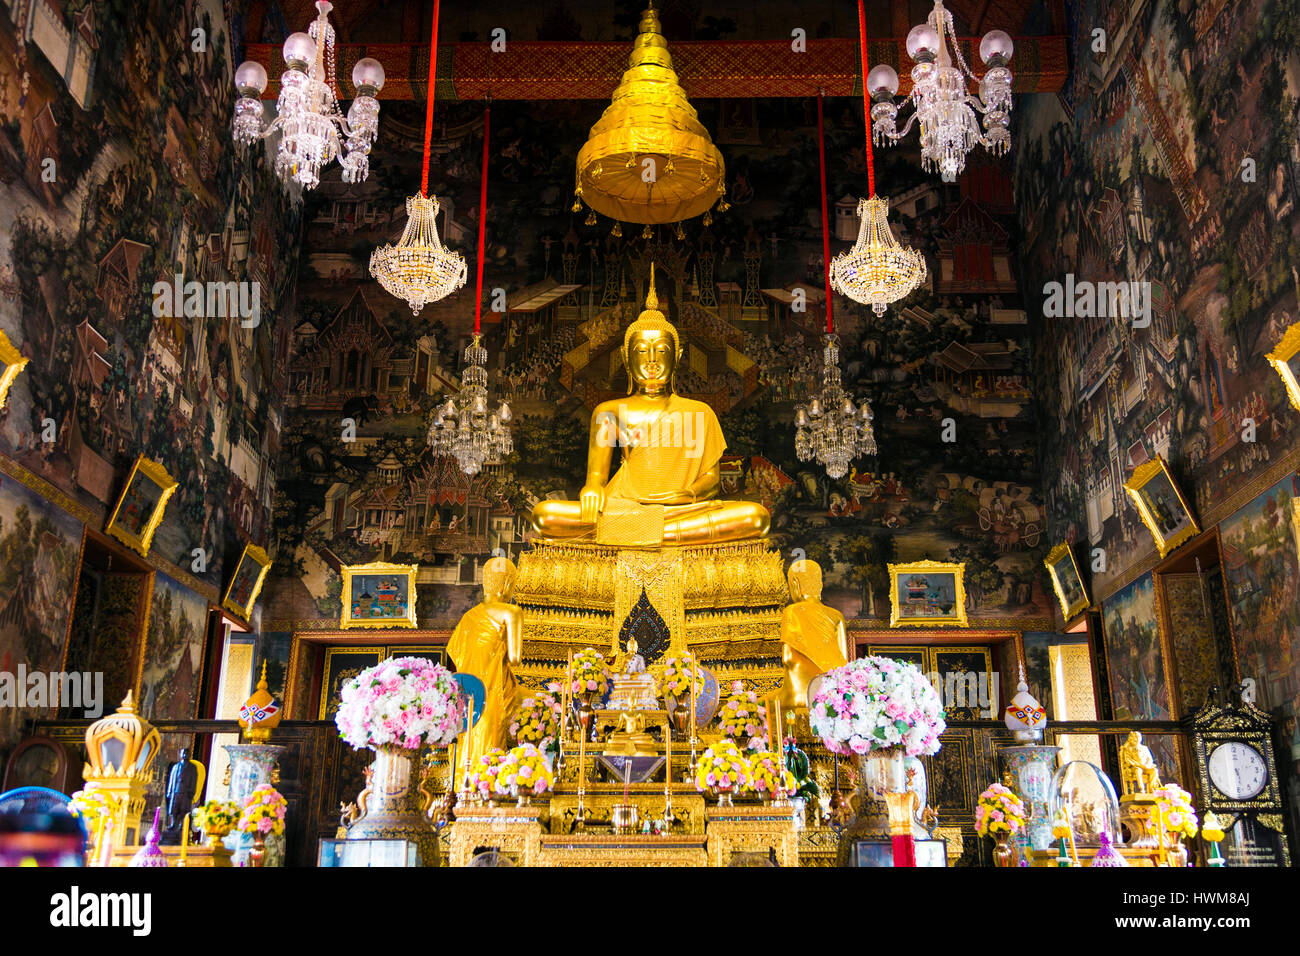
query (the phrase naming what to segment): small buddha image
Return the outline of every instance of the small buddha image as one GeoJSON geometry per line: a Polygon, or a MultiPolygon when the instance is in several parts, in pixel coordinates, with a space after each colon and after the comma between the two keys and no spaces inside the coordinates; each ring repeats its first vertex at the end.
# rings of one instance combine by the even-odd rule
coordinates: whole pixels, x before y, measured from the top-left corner
{"type": "Polygon", "coordinates": [[[472,674],[484,684],[483,714],[477,715],[473,729],[462,738],[462,746],[468,746],[468,764],[475,765],[482,754],[493,748],[507,746],[510,721],[517,704],[518,689],[512,667],[520,664],[523,642],[521,609],[511,602],[516,578],[516,567],[508,558],[494,557],[486,562],[483,571],[483,601],[468,610],[461,618],[447,644],[447,654],[455,664],[458,672],[472,674]]]}
{"type": "Polygon", "coordinates": [[[784,711],[808,707],[808,686],[813,679],[828,670],[846,664],[851,656],[843,614],[821,602],[822,572],[819,564],[810,560],[797,560],[791,564],[787,576],[792,603],[783,608],[781,624],[782,658],[786,676],[774,697],[784,711]]]}

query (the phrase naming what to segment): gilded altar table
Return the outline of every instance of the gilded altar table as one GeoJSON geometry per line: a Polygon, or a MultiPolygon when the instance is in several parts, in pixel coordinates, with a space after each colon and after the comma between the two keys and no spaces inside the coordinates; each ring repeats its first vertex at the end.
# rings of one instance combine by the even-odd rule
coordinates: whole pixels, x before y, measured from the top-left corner
{"type": "Polygon", "coordinates": [[[542,836],[540,857],[542,866],[659,867],[702,867],[709,864],[705,837],[687,834],[648,835],[644,834],[584,833],[542,836]]]}
{"type": "Polygon", "coordinates": [[[544,806],[516,807],[493,807],[469,805],[458,807],[455,812],[456,819],[450,826],[450,842],[449,865],[455,867],[469,865],[478,847],[495,848],[519,866],[530,867],[542,865],[539,859],[541,838],[543,833],[542,819],[547,812],[544,806]]]}
{"type": "MultiPolygon", "coordinates": [[[[174,868],[232,868],[232,851],[221,845],[211,846],[193,844],[186,848],[184,864],[180,863],[181,847],[174,845],[160,846],[161,853],[167,858],[168,866],[174,868]]],[[[127,846],[125,847],[114,847],[109,865],[113,867],[127,867],[142,846],[127,846]]]]}
{"type": "Polygon", "coordinates": [[[765,859],[773,856],[777,865],[784,867],[799,867],[799,835],[793,807],[758,806],[737,806],[733,807],[712,807],[706,810],[708,850],[708,866],[730,866],[737,854],[756,854],[765,859]]]}

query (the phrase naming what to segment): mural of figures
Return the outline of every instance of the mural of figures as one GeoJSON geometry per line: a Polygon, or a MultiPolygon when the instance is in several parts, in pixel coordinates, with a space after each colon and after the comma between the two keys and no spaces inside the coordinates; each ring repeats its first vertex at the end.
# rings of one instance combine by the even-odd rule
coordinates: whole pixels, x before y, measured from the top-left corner
{"type": "Polygon", "coordinates": [[[71,39],[93,58],[91,75],[63,77],[50,63],[73,62],[65,50],[44,49],[58,31],[41,31],[23,46],[6,30],[0,40],[0,326],[30,362],[11,390],[0,418],[0,451],[98,513],[114,505],[138,452],[160,462],[180,484],[152,546],[157,555],[220,587],[224,554],[238,557],[240,537],[264,543],[274,491],[274,459],[277,453],[289,322],[278,318],[291,293],[297,246],[297,216],[258,155],[237,159],[228,132],[232,108],[230,39],[221,0],[45,4],[65,8],[71,39]],[[255,320],[216,306],[214,296],[178,309],[169,296],[154,300],[153,285],[176,283],[257,283],[259,311],[255,320]],[[202,547],[209,557],[204,568],[190,568],[194,549],[202,547]],[[204,50],[190,50],[195,29],[204,30],[204,50]]]}
{"type": "Polygon", "coordinates": [[[208,604],[203,598],[159,572],[155,577],[140,687],[141,714],[152,719],[195,717],[198,704],[207,622],[208,604]]]}
{"type": "MultiPolygon", "coordinates": [[[[0,474],[0,671],[15,674],[22,663],[29,673],[57,671],[61,668],[75,583],[82,535],[82,524],[8,476],[0,474]]],[[[14,743],[24,720],[37,716],[52,716],[53,710],[37,715],[21,707],[0,707],[0,746],[14,743]]]]}
{"type": "Polygon", "coordinates": [[[1170,704],[1164,662],[1156,614],[1153,580],[1150,574],[1141,577],[1118,592],[1102,606],[1108,672],[1110,677],[1114,719],[1170,719],[1170,704]]]}

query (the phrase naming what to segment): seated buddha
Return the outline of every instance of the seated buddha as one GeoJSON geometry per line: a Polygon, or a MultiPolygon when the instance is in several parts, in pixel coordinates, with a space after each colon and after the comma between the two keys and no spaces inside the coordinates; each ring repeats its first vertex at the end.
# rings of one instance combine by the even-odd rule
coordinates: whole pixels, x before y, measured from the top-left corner
{"type": "Polygon", "coordinates": [[[627,328],[621,355],[629,377],[629,397],[600,403],[593,412],[589,441],[586,476],[578,501],[541,501],[532,509],[532,528],[548,539],[592,539],[598,544],[632,547],[712,543],[762,537],[767,533],[771,515],[760,503],[717,499],[720,459],[726,446],[717,417],[708,404],[678,396],[674,391],[675,372],[684,352],[677,330],[659,310],[652,265],[645,310],[627,328]],[[621,448],[622,461],[617,471],[610,476],[614,447],[621,448]]]}

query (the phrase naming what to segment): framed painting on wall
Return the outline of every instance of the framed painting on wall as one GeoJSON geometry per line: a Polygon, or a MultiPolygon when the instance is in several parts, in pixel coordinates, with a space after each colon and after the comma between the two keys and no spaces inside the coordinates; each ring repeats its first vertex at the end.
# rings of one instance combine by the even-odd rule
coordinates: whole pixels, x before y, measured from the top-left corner
{"type": "Polygon", "coordinates": [[[1267,359],[1274,367],[1284,383],[1290,403],[1295,409],[1300,410],[1300,321],[1288,328],[1272,352],[1268,353],[1267,359]]]}
{"type": "Polygon", "coordinates": [[[162,465],[142,455],[137,458],[129,478],[108,522],[106,532],[146,557],[154,535],[162,520],[167,501],[175,491],[178,483],[170,476],[162,465]]]}
{"type": "Polygon", "coordinates": [[[889,564],[890,584],[891,627],[911,626],[930,627],[937,625],[967,626],[967,617],[965,605],[964,564],[929,561],[922,561],[905,564],[889,564]]]}
{"type": "Polygon", "coordinates": [[[1181,544],[1201,533],[1185,500],[1169,472],[1163,457],[1157,457],[1138,466],[1123,486],[1137,507],[1143,522],[1152,534],[1162,558],[1181,544]]]}
{"type": "Polygon", "coordinates": [[[333,720],[337,712],[343,685],[369,667],[375,666],[387,657],[387,649],[382,646],[365,646],[361,647],[327,647],[325,651],[318,716],[319,720],[333,720]]]}
{"type": "Polygon", "coordinates": [[[342,567],[342,614],[340,624],[341,628],[415,628],[416,574],[419,566],[380,563],[342,567]]]}
{"type": "Polygon", "coordinates": [[[29,361],[13,345],[6,334],[0,329],[0,408],[4,407],[9,389],[17,376],[29,361]]]}
{"type": "Polygon", "coordinates": [[[244,548],[229,586],[223,600],[223,606],[247,620],[259,593],[270,566],[270,560],[264,549],[248,543],[244,548]]]}
{"type": "Polygon", "coordinates": [[[1064,619],[1067,623],[1090,606],[1090,601],[1072,552],[1068,543],[1062,542],[1051,550],[1044,561],[1052,581],[1054,589],[1061,607],[1064,619]]]}

